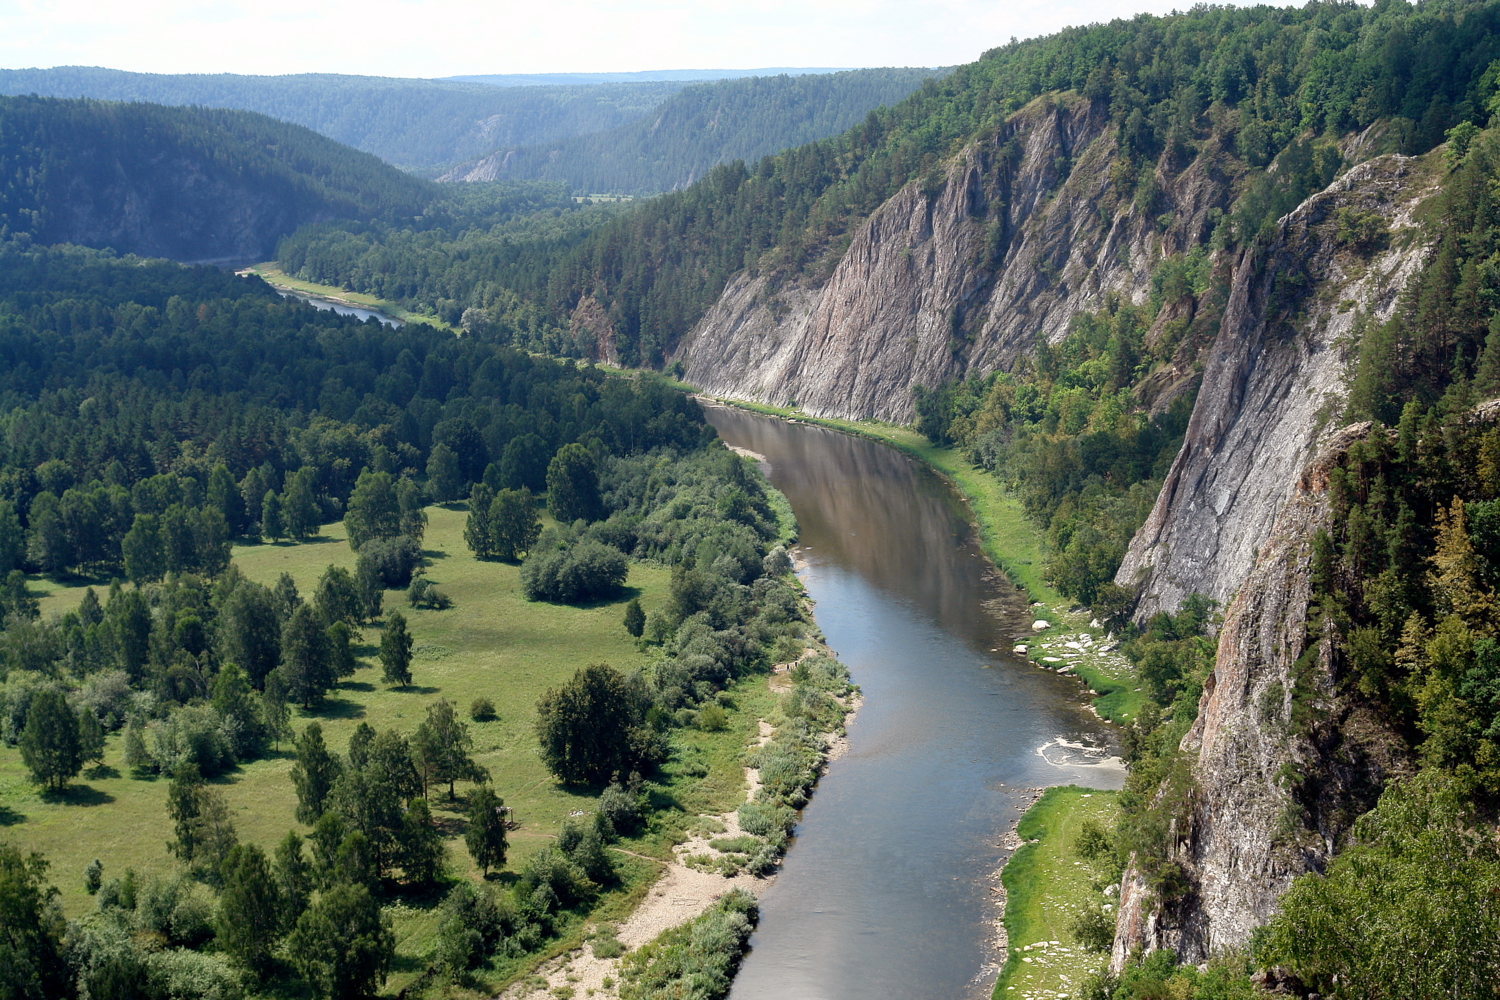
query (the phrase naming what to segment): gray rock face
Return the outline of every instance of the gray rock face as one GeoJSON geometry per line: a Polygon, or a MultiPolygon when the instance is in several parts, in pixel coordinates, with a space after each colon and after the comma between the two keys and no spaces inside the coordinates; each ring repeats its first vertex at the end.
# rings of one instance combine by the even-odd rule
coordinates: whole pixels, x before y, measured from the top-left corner
{"type": "Polygon", "coordinates": [[[1294,876],[1324,867],[1358,815],[1372,807],[1389,777],[1409,766],[1400,745],[1366,706],[1338,692],[1333,664],[1322,651],[1301,678],[1317,709],[1318,722],[1307,731],[1294,731],[1290,719],[1297,664],[1313,641],[1308,635],[1309,573],[1314,535],[1328,526],[1327,473],[1347,446],[1369,432],[1370,424],[1358,424],[1332,435],[1323,453],[1304,470],[1265,537],[1259,559],[1227,613],[1220,635],[1216,666],[1204,690],[1197,720],[1181,745],[1193,760],[1194,794],[1173,839],[1171,859],[1182,871],[1191,890],[1179,901],[1161,905],[1134,867],[1124,879],[1111,964],[1117,971],[1134,948],[1173,948],[1182,961],[1197,962],[1247,943],[1254,928],[1267,922],[1294,876]],[[1296,784],[1287,777],[1294,772],[1304,777],[1296,784]]]}
{"type": "Polygon", "coordinates": [[[1141,588],[1137,619],[1177,607],[1188,594],[1203,593],[1224,604],[1242,584],[1302,469],[1340,419],[1353,360],[1350,346],[1360,323],[1386,321],[1396,307],[1398,295],[1429,250],[1418,238],[1415,211],[1438,185],[1413,159],[1391,155],[1361,163],[1281,221],[1272,244],[1259,255],[1248,249],[1237,263],[1229,303],[1207,363],[1186,438],[1147,521],[1134,537],[1115,580],[1141,588]],[[1380,213],[1391,225],[1389,248],[1367,259],[1337,240],[1336,212],[1345,207],[1380,213]]]}
{"type": "Polygon", "coordinates": [[[910,183],[860,226],[829,277],[739,274],[679,347],[688,380],[715,395],[787,405],[794,402],[816,416],[909,421],[913,415],[911,388],[1011,367],[1041,339],[1060,340],[1076,312],[1099,307],[1111,291],[1136,303],[1145,300],[1151,267],[1165,250],[1196,245],[1208,230],[1210,210],[1228,205],[1229,182],[1212,168],[1217,150],[1206,150],[1185,171],[1157,178],[1158,198],[1141,211],[1118,194],[1110,169],[1116,161],[1114,137],[1105,117],[1079,98],[1043,98],[1017,113],[992,139],[972,146],[951,166],[939,190],[929,193],[910,183]],[[1166,212],[1174,221],[1164,234],[1153,220],[1166,212]]]}

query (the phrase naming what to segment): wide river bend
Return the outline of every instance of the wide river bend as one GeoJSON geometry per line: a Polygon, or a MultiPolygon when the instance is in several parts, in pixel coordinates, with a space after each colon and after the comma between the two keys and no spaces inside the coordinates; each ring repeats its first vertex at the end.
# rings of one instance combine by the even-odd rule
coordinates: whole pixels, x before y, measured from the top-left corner
{"type": "Polygon", "coordinates": [[[789,499],[801,527],[796,569],[814,601],[818,625],[863,692],[865,703],[849,727],[849,752],[832,763],[802,815],[780,875],[762,898],[761,920],[731,993],[731,1000],[956,1000],[988,996],[1002,956],[994,952],[996,909],[988,878],[1007,856],[999,841],[1027,802],[1026,789],[1056,784],[1119,788],[1124,773],[1061,748],[1070,743],[1109,748],[1113,737],[1083,705],[1078,681],[1036,669],[1010,653],[1015,636],[1028,630],[1033,616],[1023,593],[994,574],[979,550],[967,510],[952,488],[925,466],[885,445],[807,424],[794,424],[715,405],[707,415],[726,443],[762,456],[770,479],[789,499]]]}

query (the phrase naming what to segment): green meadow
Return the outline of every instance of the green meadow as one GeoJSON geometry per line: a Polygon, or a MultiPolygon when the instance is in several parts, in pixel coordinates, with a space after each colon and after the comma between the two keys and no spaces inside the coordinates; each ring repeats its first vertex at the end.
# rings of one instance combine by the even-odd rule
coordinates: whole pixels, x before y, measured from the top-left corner
{"type": "MultiPolygon", "coordinates": [[[[622,626],[624,604],[636,595],[648,612],[666,603],[670,570],[632,563],[626,591],[617,600],[581,607],[528,602],[520,592],[518,565],[474,560],[461,538],[467,513],[456,505],[432,507],[424,543],[428,576],[454,603],[442,611],[409,608],[403,592],[387,592],[384,609],[402,609],[414,638],[413,685],[403,690],[382,683],[377,653],[380,622],[365,626],[360,669],[331,692],[321,709],[294,712],[294,730],[318,719],[330,747],[342,752],[358,723],[410,733],[438,698],[453,700],[465,720],[473,698],[490,697],[499,713],[494,721],[469,722],[476,758],[521,825],[510,834],[509,870],[554,837],[565,817],[592,808],[595,791],[560,787],[540,762],[534,733],[535,703],[547,688],[559,685],[585,664],[607,662],[625,671],[650,662],[622,626]]],[[[47,857],[66,912],[75,917],[93,905],[83,885],[83,870],[92,858],[102,859],[106,879],[133,867],[140,874],[173,874],[178,866],[165,847],[173,835],[165,804],[167,779],[133,777],[124,766],[121,734],[109,736],[105,768],[82,773],[61,797],[44,797],[30,781],[16,747],[0,747],[0,837],[47,857]]],[[[649,859],[665,857],[699,813],[731,810],[744,797],[743,753],[757,735],[756,719],[771,712],[771,697],[764,677],[749,677],[730,689],[729,729],[717,733],[674,730],[676,756],[652,788],[656,816],[642,835],[618,845],[622,884],[600,900],[596,918],[622,918],[661,868],[649,859]]],[[[294,820],[295,792],[289,776],[293,758],[286,744],[266,759],[246,763],[217,782],[231,806],[239,838],[271,848],[290,829],[308,831],[294,820]]],[[[270,586],[285,571],[306,598],[328,565],[354,566],[342,524],[334,524],[306,543],[236,546],[233,557],[246,576],[270,586]]],[[[434,899],[402,901],[391,907],[398,938],[398,970],[386,990],[400,989],[420,973],[435,930],[434,899]]],[[[431,791],[435,817],[447,836],[450,876],[480,878],[462,842],[461,812],[467,785],[459,783],[457,802],[449,803],[445,787],[431,791]]],[[[85,588],[37,583],[44,617],[76,607],[85,588]]],[[[551,955],[576,942],[582,921],[547,951],[551,955]]]]}

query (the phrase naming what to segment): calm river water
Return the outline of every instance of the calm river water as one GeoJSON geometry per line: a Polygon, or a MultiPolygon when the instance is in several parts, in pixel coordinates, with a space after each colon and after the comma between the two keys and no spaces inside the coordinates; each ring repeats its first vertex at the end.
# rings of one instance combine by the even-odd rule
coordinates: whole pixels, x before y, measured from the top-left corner
{"type": "Polygon", "coordinates": [[[781,873],[762,898],[761,921],[731,994],[731,1000],[953,1000],[988,995],[1001,957],[992,950],[996,912],[987,877],[1006,857],[997,842],[1018,816],[1027,787],[1074,783],[1102,788],[1119,788],[1123,772],[1088,765],[1084,756],[1037,752],[1057,739],[1107,748],[1111,735],[1080,703],[1078,682],[1030,667],[1009,654],[1015,636],[1028,631],[1032,615],[1023,594],[988,571],[961,500],[928,468],[883,445],[805,424],[793,424],[714,406],[708,417],[726,442],[765,457],[770,480],[787,495],[801,525],[797,570],[815,602],[818,625],[864,692],[865,704],[850,727],[850,753],[833,762],[803,814],[781,873]]]}

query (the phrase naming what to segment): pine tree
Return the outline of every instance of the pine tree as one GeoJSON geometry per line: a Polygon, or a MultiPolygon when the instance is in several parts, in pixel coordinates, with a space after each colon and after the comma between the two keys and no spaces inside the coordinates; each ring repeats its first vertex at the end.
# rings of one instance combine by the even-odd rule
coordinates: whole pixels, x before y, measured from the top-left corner
{"type": "Polygon", "coordinates": [[[302,735],[296,742],[297,759],[291,770],[291,778],[297,791],[298,803],[295,814],[298,821],[307,824],[315,824],[324,815],[331,791],[343,768],[338,758],[328,750],[324,741],[321,724],[312,721],[306,727],[302,735]]]}
{"type": "Polygon", "coordinates": [[[404,687],[410,685],[412,679],[411,666],[413,639],[408,631],[405,617],[399,611],[392,611],[382,632],[380,643],[380,655],[384,679],[387,683],[404,687]]]}
{"type": "Polygon", "coordinates": [[[85,762],[92,761],[96,767],[102,767],[104,761],[105,745],[105,733],[93,710],[85,705],[78,714],[79,743],[81,760],[85,762]]]}
{"type": "Polygon", "coordinates": [[[471,856],[487,876],[490,868],[498,868],[504,865],[508,849],[504,805],[503,800],[485,784],[470,792],[466,817],[465,842],[471,856]]]}
{"type": "Polygon", "coordinates": [[[307,605],[299,605],[283,627],[281,639],[282,662],[280,668],[285,678],[289,697],[308,709],[321,701],[326,693],[336,682],[332,666],[328,638],[323,626],[315,612],[307,605]]]}
{"type": "Polygon", "coordinates": [[[495,495],[495,491],[483,483],[477,483],[472,487],[468,503],[468,514],[465,525],[464,536],[467,545],[478,559],[489,559],[494,557],[494,542],[490,521],[490,511],[495,495]]]}
{"type": "Polygon", "coordinates": [[[230,955],[232,959],[258,977],[262,978],[273,968],[272,956],[281,934],[283,907],[278,885],[264,852],[257,845],[237,845],[226,858],[223,873],[223,886],[219,896],[215,924],[217,945],[230,955]]]}
{"type": "Polygon", "coordinates": [[[427,885],[437,880],[442,867],[444,848],[442,837],[433,822],[431,812],[425,799],[416,796],[407,803],[399,844],[398,859],[408,884],[427,885]]]}
{"type": "Polygon", "coordinates": [[[55,792],[60,791],[79,773],[85,760],[78,721],[61,691],[49,688],[41,691],[33,697],[19,741],[21,756],[34,781],[55,792]]]}
{"type": "Polygon", "coordinates": [[[260,532],[263,537],[274,542],[287,536],[287,531],[280,498],[274,490],[267,490],[262,500],[261,505],[262,514],[260,524],[260,532]]]}
{"type": "Polygon", "coordinates": [[[282,501],[282,511],[288,536],[299,540],[317,534],[320,521],[320,513],[314,489],[315,474],[312,468],[304,466],[291,476],[282,501]]]}
{"type": "Polygon", "coordinates": [[[287,941],[286,950],[291,962],[319,996],[334,1000],[356,1000],[373,995],[384,980],[394,958],[395,946],[394,935],[376,900],[363,885],[346,885],[333,886],[302,914],[287,941]]]}

